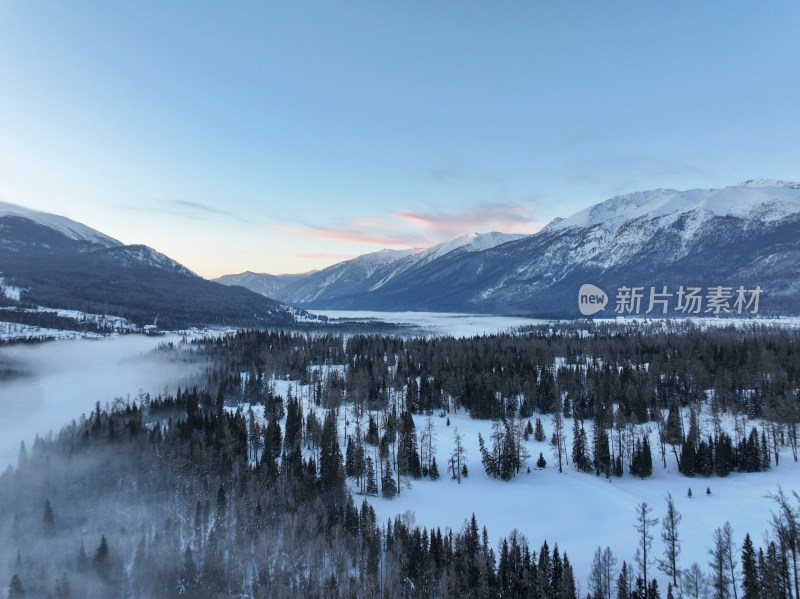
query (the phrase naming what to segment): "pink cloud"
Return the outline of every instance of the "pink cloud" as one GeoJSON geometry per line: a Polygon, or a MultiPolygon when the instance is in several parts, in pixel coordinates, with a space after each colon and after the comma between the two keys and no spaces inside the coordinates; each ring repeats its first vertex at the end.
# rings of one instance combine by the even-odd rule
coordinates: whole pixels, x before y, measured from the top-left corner
{"type": "Polygon", "coordinates": [[[341,228],[309,226],[303,227],[287,225],[280,227],[289,232],[300,235],[319,238],[325,238],[352,243],[379,245],[399,245],[407,247],[431,244],[428,239],[417,234],[386,231],[378,231],[360,230],[356,228],[346,227],[341,228]]]}
{"type": "Polygon", "coordinates": [[[436,234],[440,239],[459,235],[474,231],[487,232],[494,230],[509,233],[530,233],[537,228],[537,223],[532,216],[533,207],[525,204],[500,203],[496,204],[477,204],[456,212],[435,212],[403,210],[395,212],[395,216],[408,222],[415,226],[436,234]]]}
{"type": "Polygon", "coordinates": [[[442,211],[400,210],[383,217],[361,216],[339,227],[284,225],[282,229],[291,233],[308,237],[330,239],[353,244],[367,244],[376,246],[426,247],[472,232],[484,233],[494,231],[509,233],[531,233],[540,228],[542,223],[533,219],[534,208],[531,204],[515,203],[474,204],[457,211],[442,211]]]}

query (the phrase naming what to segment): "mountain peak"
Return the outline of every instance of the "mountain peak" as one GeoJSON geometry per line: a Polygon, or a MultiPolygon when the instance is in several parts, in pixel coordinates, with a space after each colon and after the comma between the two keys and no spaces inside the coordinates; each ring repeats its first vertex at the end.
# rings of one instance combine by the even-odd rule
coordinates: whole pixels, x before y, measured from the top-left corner
{"type": "Polygon", "coordinates": [[[0,202],[0,218],[9,216],[22,218],[53,230],[73,240],[93,243],[106,247],[118,247],[123,245],[121,242],[92,228],[62,216],[38,211],[6,202],[0,202]]]}
{"type": "Polygon", "coordinates": [[[756,180],[747,180],[738,184],[737,187],[763,188],[774,187],[781,187],[791,189],[800,189],[800,183],[780,180],[766,179],[760,179],[756,180]]]}
{"type": "Polygon", "coordinates": [[[685,214],[694,213],[701,219],[713,216],[730,216],[767,222],[776,220],[800,211],[800,184],[767,180],[751,180],[740,184],[719,189],[678,191],[671,189],[657,189],[637,192],[613,197],[605,201],[580,211],[570,217],[549,224],[546,228],[550,230],[562,230],[573,227],[587,228],[601,225],[612,230],[628,221],[639,218],[658,219],[666,226],[685,214]]]}

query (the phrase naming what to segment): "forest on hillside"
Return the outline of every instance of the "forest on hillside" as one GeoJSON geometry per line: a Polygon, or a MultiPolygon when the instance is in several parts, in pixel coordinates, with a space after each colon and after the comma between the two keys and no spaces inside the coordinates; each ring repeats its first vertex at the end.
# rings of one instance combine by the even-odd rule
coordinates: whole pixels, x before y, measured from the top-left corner
{"type": "MultiPolygon", "coordinates": [[[[494,420],[493,434],[482,441],[481,464],[492,477],[511,479],[527,463],[520,439],[543,434],[538,421],[547,414],[555,424],[550,437],[554,467],[584,470],[587,476],[647,476],[654,460],[673,460],[687,478],[717,476],[768,469],[783,455],[797,459],[797,428],[800,421],[800,358],[795,331],[754,327],[750,330],[562,325],[536,328],[523,333],[464,338],[408,338],[385,335],[251,331],[195,341],[191,351],[209,362],[202,381],[173,395],[143,396],[94,412],[20,451],[19,462],[0,477],[0,580],[8,582],[8,597],[471,597],[531,597],[539,599],[653,599],[657,597],[790,598],[799,594],[800,498],[790,490],[773,494],[774,522],[768,537],[734,536],[722,521],[710,540],[709,566],[680,563],[680,514],[668,505],[664,521],[653,517],[652,506],[642,503],[633,522],[639,536],[638,559],[619,562],[610,548],[597,552],[588,580],[576,579],[567,548],[554,539],[528,539],[514,530],[493,547],[487,530],[474,517],[459,530],[419,527],[402,517],[379,523],[367,495],[393,496],[415,479],[466,475],[454,454],[449,464],[432,463],[425,428],[416,429],[414,415],[446,417],[464,409],[474,418],[494,420]],[[695,417],[701,410],[735,422],[702,436],[695,417]],[[658,446],[651,448],[637,427],[647,422],[657,429],[658,446]],[[652,544],[655,537],[672,539],[672,552],[652,544]],[[275,381],[294,381],[285,395],[275,381]],[[557,427],[572,418],[572,435],[557,427]]],[[[634,548],[614,548],[627,556],[634,548]]]]}

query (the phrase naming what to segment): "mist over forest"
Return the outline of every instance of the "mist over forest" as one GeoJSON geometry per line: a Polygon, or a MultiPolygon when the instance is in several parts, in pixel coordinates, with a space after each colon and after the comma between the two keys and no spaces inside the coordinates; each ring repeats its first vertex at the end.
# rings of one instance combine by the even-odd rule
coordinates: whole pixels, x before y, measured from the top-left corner
{"type": "MultiPolygon", "coordinates": [[[[763,490],[774,520],[764,519],[766,530],[744,530],[720,520],[705,543],[711,551],[706,563],[682,563],[680,553],[664,553],[661,542],[663,507],[642,502],[625,526],[638,532],[632,547],[592,536],[591,525],[577,520],[597,553],[591,563],[573,560],[583,549],[562,545],[560,537],[534,538],[517,530],[494,530],[474,515],[460,526],[418,525],[410,514],[383,520],[376,512],[424,484],[447,491],[450,502],[469,504],[472,478],[498,493],[524,476],[558,486],[560,472],[599,481],[626,481],[632,490],[668,466],[699,495],[732,476],[741,484],[768,471],[783,472],[798,460],[800,361],[797,331],[763,327],[700,330],[692,327],[590,325],[583,323],[541,326],[517,334],[421,338],[330,332],[247,331],[163,347],[143,360],[137,357],[149,343],[49,344],[2,355],[23,373],[32,355],[42,350],[49,360],[37,371],[44,387],[58,384],[66,403],[40,402],[32,426],[61,418],[62,427],[26,446],[0,477],[0,581],[9,584],[9,596],[46,597],[448,597],[623,598],[734,596],[787,599],[797,592],[800,503],[792,488],[763,490]],[[141,394],[93,401],[104,390],[133,384],[141,377],[141,394]],[[451,426],[466,419],[485,424],[480,442],[451,426]],[[456,441],[452,451],[441,433],[435,451],[432,421],[456,441]],[[93,362],[99,370],[93,375],[64,372],[93,362]],[[529,447],[547,448],[532,456],[529,447]]],[[[12,399],[12,413],[21,415],[27,404],[12,399]]],[[[24,376],[10,379],[11,387],[27,384],[24,376]]],[[[680,517],[672,518],[677,541],[680,517]]]]}
{"type": "Polygon", "coordinates": [[[138,335],[124,335],[98,340],[93,339],[0,345],[0,402],[5,416],[0,421],[0,468],[16,463],[21,441],[30,446],[36,435],[44,436],[51,432],[56,433],[66,424],[84,414],[88,415],[99,401],[103,407],[113,403],[116,398],[135,399],[140,392],[155,394],[175,391],[177,386],[190,384],[201,369],[198,363],[186,362],[174,352],[153,350],[160,345],[180,342],[180,335],[153,337],[138,335]]]}

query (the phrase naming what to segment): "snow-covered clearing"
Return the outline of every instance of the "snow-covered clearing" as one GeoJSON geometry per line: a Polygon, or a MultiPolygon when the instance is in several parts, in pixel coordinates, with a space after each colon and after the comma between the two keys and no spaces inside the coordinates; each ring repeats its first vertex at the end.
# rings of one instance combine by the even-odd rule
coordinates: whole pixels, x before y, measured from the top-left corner
{"type": "MultiPolygon", "coordinates": [[[[727,477],[688,478],[678,473],[674,457],[668,453],[666,469],[661,463],[655,429],[650,437],[653,450],[653,475],[645,481],[626,473],[622,478],[610,478],[577,472],[570,463],[561,474],[548,442],[528,441],[530,474],[522,473],[510,481],[489,478],[482,468],[478,443],[478,432],[487,440],[492,422],[471,419],[465,413],[449,414],[451,425],[447,427],[445,418],[434,417],[437,433],[437,461],[441,475],[440,480],[420,479],[393,499],[369,498],[381,522],[410,511],[419,526],[460,529],[474,512],[480,525],[486,525],[493,544],[516,528],[526,536],[535,549],[546,539],[567,551],[579,580],[586,581],[596,546],[610,547],[619,560],[632,561],[638,538],[634,527],[636,506],[645,500],[653,509],[652,516],[661,518],[665,512],[665,497],[670,491],[683,518],[680,528],[683,545],[681,563],[686,566],[696,561],[705,569],[714,529],[730,520],[739,546],[748,531],[756,543],[769,526],[771,502],[765,495],[777,492],[779,484],[785,491],[800,490],[800,465],[793,461],[789,451],[782,453],[779,467],[760,473],[733,473],[727,477]],[[446,464],[453,447],[453,429],[464,435],[470,475],[459,484],[446,474],[446,464]],[[541,471],[534,467],[541,451],[548,465],[541,471]],[[686,495],[690,487],[694,495],[690,498],[686,495]],[[704,494],[708,486],[712,495],[704,494]]],[[[653,547],[658,558],[662,553],[659,522],[653,547]]],[[[540,416],[549,440],[553,427],[550,417],[540,416]]],[[[415,416],[415,424],[419,432],[424,424],[425,416],[415,416]]],[[[572,420],[567,418],[565,428],[571,438],[572,420]]]]}
{"type": "MultiPolygon", "coordinates": [[[[634,526],[636,508],[643,500],[654,509],[651,516],[659,518],[651,555],[660,559],[664,550],[659,534],[669,492],[683,518],[679,528],[682,545],[680,564],[686,568],[695,561],[706,571],[713,531],[730,521],[739,547],[748,531],[757,546],[770,526],[772,502],[767,496],[781,488],[787,493],[800,490],[800,464],[794,461],[788,448],[780,454],[780,465],[759,473],[733,473],[726,477],[685,477],[678,472],[675,457],[667,445],[666,468],[662,463],[656,425],[651,423],[638,427],[638,434],[648,432],[653,456],[653,476],[643,480],[626,473],[621,479],[577,472],[570,460],[561,473],[549,442],[553,429],[552,416],[533,414],[543,421],[547,441],[524,441],[529,453],[530,474],[524,470],[510,482],[489,478],[482,467],[478,442],[478,432],[488,442],[493,422],[471,419],[465,411],[440,416],[437,411],[432,417],[436,432],[436,459],[440,475],[439,480],[402,478],[401,493],[393,499],[359,495],[356,483],[348,480],[358,505],[365,497],[374,508],[381,524],[400,515],[422,527],[460,530],[474,512],[481,527],[486,525],[493,548],[515,528],[526,536],[534,550],[545,540],[567,552],[584,591],[596,547],[610,547],[621,567],[622,560],[632,563],[638,539],[634,526]],[[447,472],[448,459],[453,450],[453,437],[456,427],[467,450],[468,476],[458,483],[447,472]],[[548,462],[544,470],[535,467],[540,451],[548,462]]],[[[309,411],[311,387],[299,385],[296,381],[275,380],[273,389],[285,398],[291,384],[293,396],[301,398],[304,415],[309,411]]],[[[346,417],[350,435],[355,428],[351,405],[340,409],[340,444],[343,455],[346,445],[343,428],[346,417]]],[[[704,411],[700,418],[700,432],[706,436],[712,427],[711,414],[704,411]]],[[[572,450],[572,419],[564,419],[568,453],[572,450]]],[[[418,440],[421,436],[428,416],[414,415],[418,440]]],[[[665,591],[668,581],[653,563],[650,568],[665,591]]],[[[722,423],[724,430],[733,431],[733,417],[725,416],[722,423]]],[[[324,418],[325,408],[311,406],[320,421],[324,418]]],[[[760,420],[746,422],[745,433],[755,425],[760,428],[760,420]]],[[[264,410],[255,406],[254,410],[260,421],[264,410]]],[[[584,425],[591,441],[591,421],[584,425]]]]}

